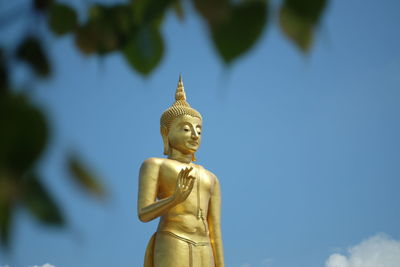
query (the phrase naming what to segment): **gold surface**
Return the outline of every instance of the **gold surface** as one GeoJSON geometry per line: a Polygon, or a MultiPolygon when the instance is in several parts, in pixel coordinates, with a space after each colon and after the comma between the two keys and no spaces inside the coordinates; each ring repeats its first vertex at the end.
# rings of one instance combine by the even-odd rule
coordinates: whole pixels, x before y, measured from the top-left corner
{"type": "Polygon", "coordinates": [[[164,154],[168,155],[168,158],[150,158],[144,161],[141,167],[139,177],[138,212],[139,219],[144,223],[160,217],[160,220],[157,231],[150,241],[146,251],[144,267],[209,267],[214,266],[219,267],[224,266],[224,260],[220,224],[220,217],[221,201],[219,181],[215,175],[201,166],[193,163],[195,153],[199,147],[201,142],[202,116],[187,103],[182,81],[180,76],[175,97],[175,103],[163,113],[160,123],[162,136],[164,144],[164,154]]]}

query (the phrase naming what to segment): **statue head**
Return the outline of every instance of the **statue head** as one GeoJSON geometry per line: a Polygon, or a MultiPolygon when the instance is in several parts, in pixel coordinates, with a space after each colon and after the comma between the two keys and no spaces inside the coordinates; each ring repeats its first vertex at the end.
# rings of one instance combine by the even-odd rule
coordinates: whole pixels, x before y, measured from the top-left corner
{"type": "Polygon", "coordinates": [[[193,154],[193,162],[195,159],[194,154],[197,150],[200,144],[201,138],[202,117],[200,113],[191,107],[186,100],[186,96],[181,76],[180,75],[175,95],[175,101],[172,106],[165,110],[160,119],[160,129],[164,145],[164,154],[168,156],[172,148],[179,150],[182,154],[193,154]]]}

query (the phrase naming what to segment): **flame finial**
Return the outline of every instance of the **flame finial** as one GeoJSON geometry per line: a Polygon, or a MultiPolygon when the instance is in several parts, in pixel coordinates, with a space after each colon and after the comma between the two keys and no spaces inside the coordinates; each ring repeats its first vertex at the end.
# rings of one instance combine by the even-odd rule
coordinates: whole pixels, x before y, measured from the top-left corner
{"type": "Polygon", "coordinates": [[[179,78],[179,79],[176,91],[175,98],[176,101],[183,100],[185,101],[186,99],[186,94],[184,90],[183,79],[182,81],[182,76],[180,73],[179,78]]]}

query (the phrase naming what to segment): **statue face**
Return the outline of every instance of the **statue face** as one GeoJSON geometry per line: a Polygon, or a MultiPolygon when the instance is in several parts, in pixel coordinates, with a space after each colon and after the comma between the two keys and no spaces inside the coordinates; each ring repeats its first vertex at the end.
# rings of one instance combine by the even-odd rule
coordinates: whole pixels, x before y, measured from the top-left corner
{"type": "Polygon", "coordinates": [[[168,133],[168,140],[170,148],[174,148],[184,154],[192,154],[197,151],[200,145],[201,141],[202,122],[199,118],[188,115],[184,115],[177,118],[173,120],[169,128],[168,133]]]}

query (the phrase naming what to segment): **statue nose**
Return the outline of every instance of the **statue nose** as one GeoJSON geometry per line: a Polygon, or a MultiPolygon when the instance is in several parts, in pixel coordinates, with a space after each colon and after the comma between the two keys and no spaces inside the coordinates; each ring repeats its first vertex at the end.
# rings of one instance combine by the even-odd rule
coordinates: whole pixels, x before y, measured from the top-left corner
{"type": "Polygon", "coordinates": [[[192,139],[197,140],[199,137],[197,133],[192,133],[192,137],[191,135],[192,139]]]}

